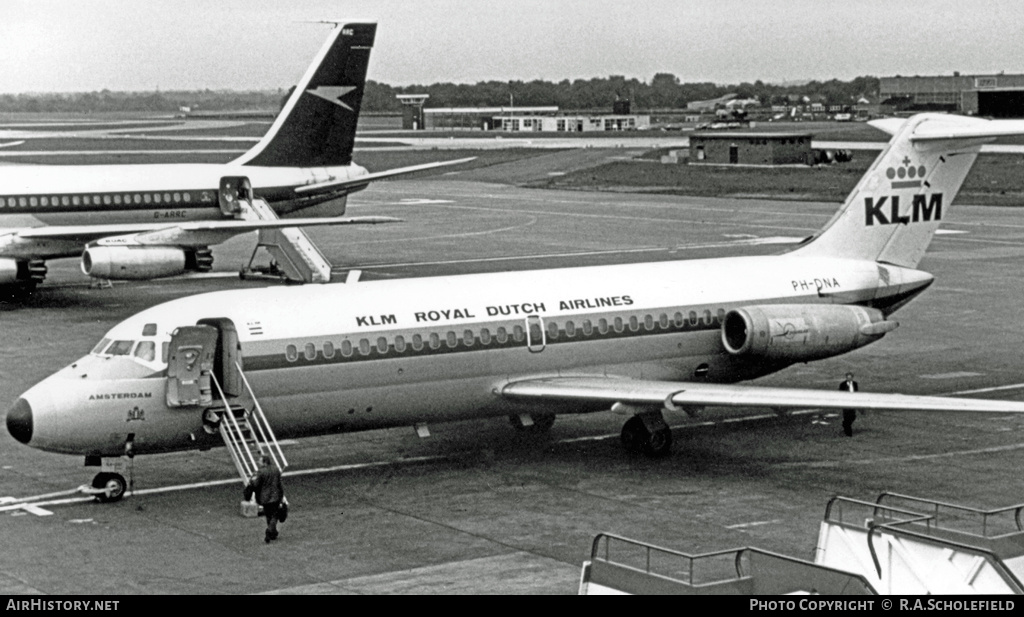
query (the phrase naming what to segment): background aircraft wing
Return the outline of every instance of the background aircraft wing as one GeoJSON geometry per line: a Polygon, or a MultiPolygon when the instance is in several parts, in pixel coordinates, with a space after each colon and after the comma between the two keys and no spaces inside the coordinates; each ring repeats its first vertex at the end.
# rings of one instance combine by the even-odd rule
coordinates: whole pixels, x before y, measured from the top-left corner
{"type": "Polygon", "coordinates": [[[215,244],[242,233],[264,229],[278,228],[391,223],[403,220],[394,217],[371,216],[365,217],[303,218],[264,220],[218,220],[169,223],[49,226],[4,230],[21,238],[32,240],[72,240],[84,243],[95,242],[102,244],[151,244],[191,246],[215,244]],[[124,242],[125,238],[131,238],[132,242],[124,242]]]}
{"type": "Polygon", "coordinates": [[[340,189],[358,187],[368,184],[373,181],[435,168],[460,164],[475,160],[476,156],[449,161],[435,162],[388,170],[369,174],[349,179],[330,181],[297,187],[294,192],[303,195],[313,195],[323,192],[332,192],[340,189]]]}
{"type": "Polygon", "coordinates": [[[826,390],[760,387],[731,384],[717,384],[640,380],[610,377],[553,377],[511,381],[500,389],[500,396],[511,400],[591,403],[606,402],[610,405],[616,402],[641,405],[661,405],[668,408],[690,406],[764,407],[776,409],[805,409],[812,408],[837,409],[1013,413],[1024,413],[1024,402],[962,398],[858,392],[854,393],[826,390]]]}

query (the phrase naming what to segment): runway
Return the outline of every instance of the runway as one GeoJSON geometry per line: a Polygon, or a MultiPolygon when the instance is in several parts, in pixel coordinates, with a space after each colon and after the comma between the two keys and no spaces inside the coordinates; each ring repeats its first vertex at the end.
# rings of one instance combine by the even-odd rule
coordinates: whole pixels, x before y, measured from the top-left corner
{"type": "MultiPolygon", "coordinates": [[[[547,436],[518,434],[505,421],[489,420],[431,426],[431,438],[419,439],[412,427],[295,441],[285,448],[294,473],[284,481],[293,512],[277,544],[264,545],[261,521],[239,518],[240,486],[230,461],[224,449],[137,458],[133,464],[135,495],[115,504],[74,503],[47,508],[52,516],[0,511],[0,594],[241,593],[488,593],[573,594],[594,534],[609,532],[692,553],[750,545],[810,560],[826,501],[835,494],[870,500],[884,489],[988,508],[1024,501],[1017,472],[1024,463],[1023,417],[875,413],[858,418],[853,439],[843,437],[836,417],[815,425],[800,413],[783,419],[753,408],[728,412],[709,410],[703,418],[670,417],[676,445],[670,458],[652,461],[623,453],[616,436],[625,418],[609,413],[560,418],[547,436]],[[144,489],[214,483],[186,490],[143,493],[144,489]]],[[[350,267],[362,269],[364,280],[776,252],[823,226],[838,204],[532,190],[485,180],[497,172],[491,168],[432,179],[379,182],[350,199],[350,214],[399,216],[406,224],[311,231],[340,279],[350,267]]],[[[1017,326],[1024,290],[1017,277],[1024,254],[1024,214],[1009,208],[954,206],[936,237],[921,267],[937,276],[935,286],[896,314],[901,327],[878,343],[835,359],[794,366],[757,384],[833,389],[846,371],[854,371],[863,390],[927,395],[974,391],[976,396],[1022,400],[1024,330],[1017,326]]],[[[214,249],[216,277],[89,288],[73,261],[53,262],[47,285],[25,306],[1,308],[0,404],[5,405],[35,382],[86,353],[111,325],[138,310],[172,298],[218,289],[267,285],[230,276],[251,252],[253,238],[247,235],[214,249]]],[[[18,444],[4,432],[0,440],[0,497],[49,493],[87,483],[94,473],[75,457],[41,453],[18,444]]]]}

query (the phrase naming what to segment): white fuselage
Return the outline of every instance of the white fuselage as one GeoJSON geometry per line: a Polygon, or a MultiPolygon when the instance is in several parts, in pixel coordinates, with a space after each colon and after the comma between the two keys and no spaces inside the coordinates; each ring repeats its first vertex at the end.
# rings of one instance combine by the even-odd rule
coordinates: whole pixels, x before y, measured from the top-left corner
{"type": "MultiPolygon", "coordinates": [[[[220,178],[227,176],[245,176],[251,181],[255,194],[268,202],[280,216],[337,198],[337,193],[318,193],[314,198],[296,195],[295,188],[324,182],[356,178],[367,174],[366,168],[356,165],[314,168],[245,166],[230,164],[189,164],[54,166],[0,166],[0,230],[39,225],[94,225],[192,221],[224,218],[217,203],[220,178]]],[[[72,256],[82,252],[80,243],[72,243],[59,256],[46,252],[38,257],[72,256]]],[[[32,252],[20,243],[10,249],[19,251],[17,258],[32,252]]],[[[344,213],[343,202],[330,213],[336,217],[344,213]]],[[[0,247],[0,256],[7,255],[0,247]]]]}
{"type": "MultiPolygon", "coordinates": [[[[920,271],[855,260],[798,258],[782,255],[454,276],[406,280],[217,292],[173,301],[141,312],[110,330],[106,339],[123,342],[124,355],[90,354],[27,391],[22,398],[32,407],[32,447],[85,455],[119,455],[130,433],[138,453],[216,446],[219,440],[202,432],[202,407],[167,407],[167,370],[158,350],[152,360],[133,357],[132,348],[161,349],[176,328],[208,318],[229,319],[237,329],[245,375],[279,438],[528,412],[528,408],[495,395],[505,382],[526,377],[575,374],[673,380],[740,381],[779,370],[787,364],[756,362],[729,354],[722,344],[720,317],[733,308],[763,304],[861,304],[890,313],[927,287],[933,277],[920,271]]],[[[550,411],[590,411],[565,407],[550,411]]]]}

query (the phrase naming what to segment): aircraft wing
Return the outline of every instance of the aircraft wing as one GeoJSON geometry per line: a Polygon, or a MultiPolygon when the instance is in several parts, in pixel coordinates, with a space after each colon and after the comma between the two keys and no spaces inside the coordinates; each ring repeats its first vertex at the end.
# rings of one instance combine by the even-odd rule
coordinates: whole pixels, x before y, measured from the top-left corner
{"type": "Polygon", "coordinates": [[[478,157],[470,157],[449,161],[435,162],[388,170],[369,174],[355,178],[330,181],[307,185],[295,188],[295,192],[302,195],[313,195],[323,192],[331,192],[346,188],[360,187],[376,180],[447,166],[465,163],[474,160],[478,157]]]}
{"type": "Polygon", "coordinates": [[[732,384],[715,384],[643,380],[609,377],[553,377],[511,381],[500,389],[500,396],[510,400],[545,402],[614,403],[641,405],[657,405],[669,408],[689,406],[765,407],[776,409],[806,409],[810,408],[839,409],[958,412],[1024,413],[1024,402],[946,397],[804,389],[761,387],[732,384]]]}
{"type": "MultiPolygon", "coordinates": [[[[302,218],[266,220],[216,220],[167,223],[49,226],[4,230],[21,238],[31,240],[67,240],[85,243],[116,239],[131,235],[136,244],[172,244],[185,246],[214,244],[239,234],[262,229],[363,224],[377,224],[399,222],[403,220],[393,217],[372,216],[366,217],[302,218]]],[[[125,242],[109,242],[113,244],[125,244],[125,242]]]]}

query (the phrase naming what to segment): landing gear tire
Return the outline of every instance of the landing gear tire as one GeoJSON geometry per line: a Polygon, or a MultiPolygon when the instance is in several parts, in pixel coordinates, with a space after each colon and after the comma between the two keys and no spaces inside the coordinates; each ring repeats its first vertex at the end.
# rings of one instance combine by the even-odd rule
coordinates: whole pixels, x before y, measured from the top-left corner
{"type": "Polygon", "coordinates": [[[94,489],[104,489],[104,492],[96,495],[97,499],[101,502],[107,503],[119,501],[124,495],[126,491],[127,485],[125,478],[119,474],[103,472],[96,475],[93,480],[92,485],[94,489]]]}
{"type": "Polygon", "coordinates": [[[648,430],[642,419],[638,416],[633,416],[624,425],[621,432],[621,441],[626,450],[633,453],[641,453],[649,457],[656,458],[668,455],[671,451],[672,439],[671,429],[667,428],[660,429],[652,432],[648,430]]]}

